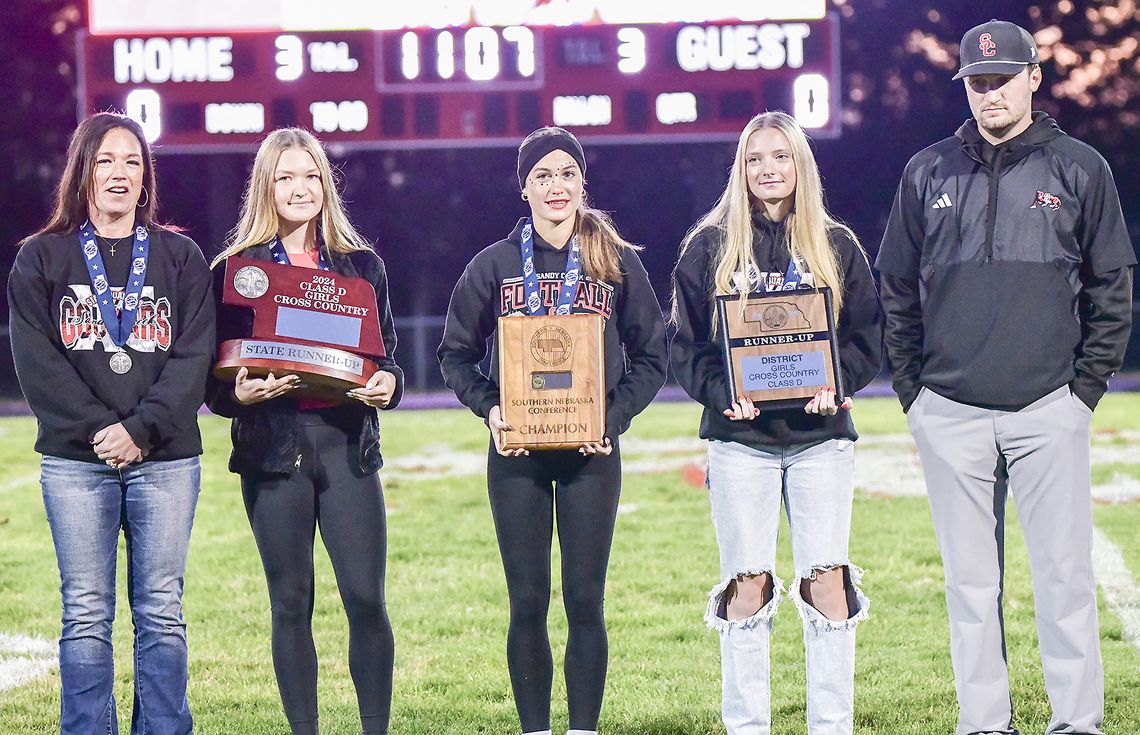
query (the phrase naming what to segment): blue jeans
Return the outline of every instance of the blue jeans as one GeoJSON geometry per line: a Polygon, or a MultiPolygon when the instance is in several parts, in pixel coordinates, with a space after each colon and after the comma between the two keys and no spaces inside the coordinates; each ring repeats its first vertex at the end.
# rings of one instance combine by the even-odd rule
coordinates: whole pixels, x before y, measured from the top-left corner
{"type": "Polygon", "coordinates": [[[167,461],[144,461],[119,471],[99,464],[44,455],[41,465],[41,485],[60,572],[63,605],[62,630],[59,644],[62,693],[60,735],[115,735],[118,731],[113,685],[112,623],[114,619],[117,549],[120,529],[126,538],[128,569],[128,596],[134,628],[134,701],[131,732],[135,735],[183,735],[193,730],[187,695],[187,648],[181,601],[190,533],[200,486],[199,457],[167,461]]]}

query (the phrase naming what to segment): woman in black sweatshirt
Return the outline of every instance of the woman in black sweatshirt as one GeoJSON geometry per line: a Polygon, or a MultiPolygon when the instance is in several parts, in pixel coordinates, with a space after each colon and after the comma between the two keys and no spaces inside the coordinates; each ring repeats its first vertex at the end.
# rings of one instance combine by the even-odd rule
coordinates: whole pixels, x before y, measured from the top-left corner
{"type": "MultiPolygon", "coordinates": [[[[662,313],[635,248],[623,240],[604,214],[585,205],[585,155],[576,138],[565,130],[551,127],[536,130],[520,145],[517,172],[523,200],[530,204],[531,217],[520,220],[509,236],[477,253],[455,286],[438,355],[446,384],[475,413],[487,421],[491,434],[488,464],[489,497],[510,597],[510,622],[507,645],[508,665],[523,733],[549,733],[553,661],[546,626],[550,595],[550,555],[553,519],[557,514],[565,604],[569,628],[565,665],[571,734],[595,733],[603,696],[608,653],[603,611],[605,577],[620,492],[619,436],[650,402],[664,381],[667,360],[662,313]],[[606,397],[604,440],[575,450],[503,450],[502,434],[511,428],[501,418],[498,383],[479,369],[499,317],[546,313],[599,313],[606,322],[603,335],[606,397]]],[[[497,352],[492,345],[490,376],[498,375],[497,352]]]]}
{"type": "Polygon", "coordinates": [[[127,591],[135,632],[135,724],[137,731],[190,734],[192,720],[187,698],[187,643],[181,602],[189,541],[200,485],[201,441],[197,421],[214,344],[214,311],[209,270],[195,242],[156,221],[157,196],[153,157],[140,126],[130,118],[102,112],[83,121],[72,136],[53,214],[44,228],[21,245],[8,282],[11,346],[20,386],[39,424],[35,449],[43,455],[41,485],[60,572],[63,610],[60,641],[61,734],[105,733],[116,722],[112,633],[115,610],[116,551],[120,534],[125,535],[130,582],[127,591]]]}
{"type": "Polygon", "coordinates": [[[771,621],[784,589],[774,570],[781,499],[790,520],[796,579],[788,591],[802,614],[807,657],[808,729],[810,735],[849,735],[852,727],[855,624],[866,616],[868,603],[857,586],[863,572],[847,560],[854,479],[852,443],[856,438],[848,399],[837,406],[835,386],[823,386],[803,408],[759,409],[744,395],[730,401],[722,343],[715,324],[715,295],[792,289],[802,286],[829,287],[833,293],[842,381],[848,395],[865,386],[881,369],[882,315],[867,258],[852,232],[831,218],[824,207],[819,173],[807,139],[793,117],[774,111],[756,116],[741,134],[729,180],[719,201],[686,236],[674,274],[674,318],[677,328],[670,358],[679,384],[704,407],[699,436],[709,440],[708,487],[720,553],[722,582],[712,590],[705,621],[721,636],[724,719],[729,735],[769,732],[768,646],[771,621]]]}
{"type": "MultiPolygon", "coordinates": [[[[403,394],[403,374],[392,358],[396,344],[384,263],[347,219],[325,151],[314,135],[293,127],[269,133],[258,150],[239,222],[226,249],[215,258],[216,293],[221,296],[225,259],[235,256],[365,278],[374,287],[385,356],[378,360],[379,368],[364,387],[349,391],[342,402],[328,402],[290,395],[301,381],[295,374],[252,378],[243,367],[232,383],[211,379],[210,409],[233,419],[230,470],[239,474],[246,509],[266,574],[272,615],[272,653],[281,700],[293,735],[318,734],[317,662],[312,630],[314,577],[313,546],[317,525],[334,570],[349,626],[349,661],[364,735],[382,735],[388,733],[393,675],[393,635],[385,605],[386,521],[384,501],[378,471],[381,465],[378,409],[394,409],[403,394]]],[[[252,326],[251,310],[218,304],[218,340],[250,336],[252,326]]]]}

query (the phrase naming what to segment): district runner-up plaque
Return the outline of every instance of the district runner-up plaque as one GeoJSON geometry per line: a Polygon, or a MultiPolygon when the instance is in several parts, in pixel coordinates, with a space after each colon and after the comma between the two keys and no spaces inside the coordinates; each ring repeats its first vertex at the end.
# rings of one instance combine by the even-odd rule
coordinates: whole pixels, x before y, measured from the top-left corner
{"type": "Polygon", "coordinates": [[[296,373],[302,381],[295,394],[328,401],[345,401],[345,391],[364,386],[379,367],[373,358],[386,355],[381,337],[376,292],[369,281],[331,271],[284,265],[269,261],[232,257],[227,259],[223,300],[225,304],[254,309],[253,331],[249,337],[222,342],[213,374],[231,381],[241,367],[246,367],[251,377],[264,377],[271,372],[277,377],[296,373]]]}
{"type": "Polygon", "coordinates": [[[497,339],[501,416],[514,429],[504,434],[504,448],[534,450],[578,448],[587,443],[601,443],[605,432],[605,381],[603,343],[603,318],[597,314],[572,314],[566,315],[518,316],[499,317],[497,339]]]}
{"type": "Polygon", "coordinates": [[[743,309],[740,295],[716,296],[717,319],[727,368],[728,406],[740,395],[746,396],[761,408],[803,407],[824,386],[835,388],[837,405],[846,397],[842,380],[832,310],[832,294],[829,288],[754,293],[744,296],[743,309]]]}

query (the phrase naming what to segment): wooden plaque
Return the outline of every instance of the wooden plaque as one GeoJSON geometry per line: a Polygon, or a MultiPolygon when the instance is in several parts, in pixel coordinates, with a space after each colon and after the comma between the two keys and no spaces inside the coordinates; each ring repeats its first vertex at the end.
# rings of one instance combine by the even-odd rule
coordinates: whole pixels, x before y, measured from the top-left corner
{"type": "Polygon", "coordinates": [[[743,307],[740,295],[716,297],[718,326],[726,361],[729,406],[740,395],[745,395],[759,406],[770,408],[802,407],[824,386],[835,388],[837,404],[846,397],[840,369],[830,289],[821,288],[755,293],[743,297],[743,307]]]}
{"type": "Polygon", "coordinates": [[[595,314],[573,314],[557,316],[507,316],[498,319],[497,340],[501,414],[514,430],[505,434],[505,447],[509,449],[569,449],[602,441],[605,433],[605,382],[602,316],[595,314]]]}

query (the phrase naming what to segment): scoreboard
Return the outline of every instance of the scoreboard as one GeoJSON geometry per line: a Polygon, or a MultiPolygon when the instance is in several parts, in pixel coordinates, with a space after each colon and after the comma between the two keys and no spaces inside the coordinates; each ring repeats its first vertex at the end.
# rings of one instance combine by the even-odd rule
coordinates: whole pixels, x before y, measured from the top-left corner
{"type": "Polygon", "coordinates": [[[327,142],[347,148],[430,147],[516,144],[522,136],[541,125],[557,124],[592,142],[655,142],[735,139],[745,122],[759,111],[781,109],[793,114],[815,138],[839,135],[838,18],[826,12],[825,0],[432,0],[402,3],[370,0],[243,0],[197,0],[89,0],[88,29],[78,38],[80,116],[102,110],[120,110],[140,121],[149,139],[169,152],[198,152],[248,148],[273,128],[296,125],[311,129],[327,142]]]}

